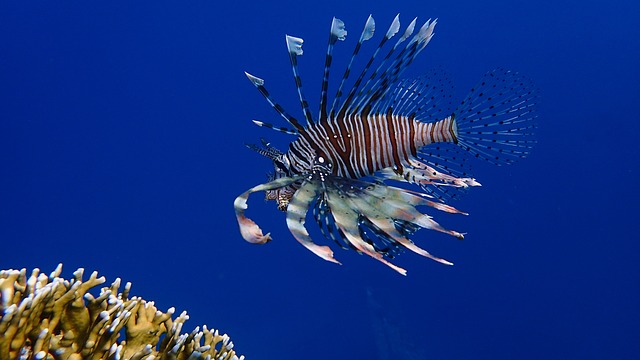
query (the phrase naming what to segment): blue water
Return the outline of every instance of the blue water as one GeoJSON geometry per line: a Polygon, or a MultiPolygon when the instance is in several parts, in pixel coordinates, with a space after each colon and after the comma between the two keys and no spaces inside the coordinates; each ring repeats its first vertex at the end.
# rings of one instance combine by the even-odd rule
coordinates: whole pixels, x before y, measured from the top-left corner
{"type": "Polygon", "coordinates": [[[497,2],[458,1],[350,2],[328,0],[316,3],[287,1],[207,2],[0,2],[0,267],[51,270],[61,261],[68,277],[78,266],[133,283],[132,293],[191,314],[186,330],[205,323],[230,334],[238,351],[251,359],[633,359],[640,358],[640,268],[637,260],[640,244],[636,233],[640,178],[637,141],[640,85],[640,44],[636,22],[640,7],[631,1],[497,2]],[[509,168],[476,162],[475,175],[482,184],[453,205],[471,214],[465,217],[437,213],[440,223],[468,234],[463,242],[423,229],[414,238],[419,245],[455,263],[451,268],[407,252],[394,261],[410,271],[405,278],[372,259],[333,247],[342,266],[325,262],[303,248],[288,234],[282,213],[256,195],[250,198],[250,214],[275,240],[264,246],[249,245],[239,235],[232,207],[234,196],[265,180],[271,164],[243,146],[265,137],[283,149],[293,138],[253,126],[252,118],[283,124],[246,79],[243,70],[264,78],[270,91],[295,115],[300,115],[283,34],[305,38],[305,54],[299,60],[307,96],[316,109],[328,31],[333,15],[345,21],[350,34],[336,49],[336,69],[346,62],[368,13],[376,17],[379,37],[398,11],[404,24],[413,18],[438,17],[436,36],[405,76],[417,76],[434,67],[443,67],[457,85],[454,96],[461,99],[485,71],[502,65],[530,76],[540,89],[538,145],[529,158],[509,168]]]}

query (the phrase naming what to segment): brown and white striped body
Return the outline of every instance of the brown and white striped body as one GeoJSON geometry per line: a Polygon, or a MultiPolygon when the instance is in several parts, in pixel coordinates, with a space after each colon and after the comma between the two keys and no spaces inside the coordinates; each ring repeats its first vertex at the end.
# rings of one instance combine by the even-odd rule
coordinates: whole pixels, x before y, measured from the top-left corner
{"type": "Polygon", "coordinates": [[[372,114],[364,116],[357,114],[347,116],[342,119],[335,119],[312,124],[299,138],[291,144],[286,156],[296,173],[308,172],[311,167],[311,162],[316,155],[321,155],[333,164],[333,174],[342,177],[357,179],[391,167],[396,173],[401,174],[403,167],[416,157],[417,152],[421,147],[438,142],[448,142],[457,143],[457,128],[453,117],[448,117],[435,123],[425,123],[408,116],[388,114],[372,114]]]}

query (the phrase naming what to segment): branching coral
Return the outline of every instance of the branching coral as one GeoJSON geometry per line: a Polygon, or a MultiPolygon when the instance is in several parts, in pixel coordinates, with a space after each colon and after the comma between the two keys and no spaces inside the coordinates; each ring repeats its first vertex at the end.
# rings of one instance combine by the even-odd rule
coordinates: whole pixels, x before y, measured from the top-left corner
{"type": "Polygon", "coordinates": [[[152,302],[136,297],[129,298],[131,284],[127,283],[121,293],[117,293],[121,284],[118,278],[108,287],[103,287],[96,298],[88,290],[105,283],[106,279],[93,272],[86,281],[82,280],[84,269],[75,271],[71,280],[60,278],[62,264],[48,276],[35,268],[28,278],[26,270],[0,270],[0,359],[39,359],[66,360],[91,359],[122,359],[141,360],[164,359],[202,359],[243,360],[244,356],[238,357],[228,336],[205,326],[200,330],[198,326],[193,332],[181,334],[183,324],[189,318],[185,311],[174,318],[174,307],[165,312],[159,311],[152,302]]]}

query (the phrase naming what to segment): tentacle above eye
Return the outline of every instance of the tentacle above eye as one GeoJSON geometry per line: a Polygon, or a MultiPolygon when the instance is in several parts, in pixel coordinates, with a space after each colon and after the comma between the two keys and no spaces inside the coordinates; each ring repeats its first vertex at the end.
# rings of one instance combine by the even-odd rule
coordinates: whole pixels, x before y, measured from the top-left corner
{"type": "Polygon", "coordinates": [[[296,176],[294,177],[283,177],[264,184],[258,185],[248,190],[236,198],[234,202],[234,207],[236,216],[242,237],[248,242],[256,244],[263,244],[270,241],[271,237],[269,233],[263,234],[262,230],[255,222],[244,215],[245,211],[248,207],[247,203],[249,195],[255,192],[277,189],[284,187],[301,180],[304,176],[296,176]]]}

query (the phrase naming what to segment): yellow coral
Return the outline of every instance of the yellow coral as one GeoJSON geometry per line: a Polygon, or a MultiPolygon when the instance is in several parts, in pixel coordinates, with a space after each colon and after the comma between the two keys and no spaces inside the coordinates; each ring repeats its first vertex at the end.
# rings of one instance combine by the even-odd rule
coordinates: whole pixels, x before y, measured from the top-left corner
{"type": "Polygon", "coordinates": [[[89,359],[129,359],[133,360],[172,359],[202,359],[243,360],[244,356],[238,357],[228,336],[203,326],[202,331],[198,327],[190,333],[181,334],[182,327],[188,316],[185,311],[173,319],[174,307],[164,313],[156,308],[153,302],[136,297],[129,298],[130,283],[119,293],[120,279],[116,279],[109,287],[103,287],[98,297],[94,297],[89,290],[104,283],[106,279],[93,272],[87,281],[82,280],[84,269],[78,269],[71,280],[60,278],[61,264],[48,276],[35,269],[28,278],[26,270],[0,270],[0,308],[2,316],[0,323],[0,359],[37,359],[66,360],[89,359]],[[119,339],[124,333],[124,340],[119,339]]]}

